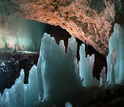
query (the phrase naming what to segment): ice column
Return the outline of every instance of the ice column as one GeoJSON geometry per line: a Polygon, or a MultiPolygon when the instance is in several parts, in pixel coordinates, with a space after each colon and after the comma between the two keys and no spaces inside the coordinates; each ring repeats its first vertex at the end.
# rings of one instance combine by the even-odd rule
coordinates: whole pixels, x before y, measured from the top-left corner
{"type": "Polygon", "coordinates": [[[71,58],[73,61],[75,57],[76,59],[77,49],[77,44],[76,40],[74,36],[70,36],[72,37],[68,39],[68,43],[67,54],[72,57],[71,58]]]}
{"type": "Polygon", "coordinates": [[[77,43],[75,38],[72,34],[71,38],[68,39],[68,43],[67,54],[69,58],[74,64],[75,68],[75,72],[77,79],[79,82],[80,83],[81,82],[79,76],[79,65],[77,61],[77,56],[76,58],[77,54],[77,43]]]}
{"type": "Polygon", "coordinates": [[[86,87],[89,86],[91,86],[93,81],[93,76],[92,72],[94,63],[94,57],[95,57],[93,53],[90,57],[89,54],[86,59],[85,46],[83,43],[80,48],[80,67],[79,74],[82,81],[82,85],[86,87]]]}
{"type": "Polygon", "coordinates": [[[64,41],[62,40],[60,40],[59,45],[63,52],[65,53],[65,48],[64,41]]]}
{"type": "Polygon", "coordinates": [[[21,70],[20,76],[17,80],[16,78],[15,84],[16,85],[14,85],[9,89],[5,89],[1,98],[1,107],[24,107],[24,72],[25,71],[21,70]]]}
{"type": "MultiPolygon", "coordinates": [[[[63,49],[58,46],[55,42],[55,41],[51,39],[50,35],[49,35],[45,33],[42,40],[41,50],[40,58],[41,56],[41,66],[42,70],[41,75],[43,83],[43,93],[44,93],[43,97],[43,101],[55,101],[60,99],[60,95],[62,99],[63,98],[64,98],[71,95],[73,93],[77,92],[78,88],[78,83],[76,78],[75,71],[74,60],[70,59],[70,56],[69,56],[63,52],[63,49]]],[[[73,58],[75,54],[69,53],[72,54],[71,57],[73,56],[73,58]]],[[[72,48],[68,48],[72,51],[73,51],[72,48]]]]}
{"type": "Polygon", "coordinates": [[[24,71],[23,69],[21,70],[19,78],[17,78],[14,85],[9,89],[5,89],[1,97],[1,94],[0,97],[0,107],[35,107],[33,106],[39,103],[38,87],[37,84],[38,86],[37,77],[37,67],[34,65],[31,69],[29,73],[29,78],[28,82],[29,82],[28,84],[24,84],[24,71]]]}
{"type": "Polygon", "coordinates": [[[33,65],[30,71],[29,72],[28,84],[25,84],[25,91],[24,98],[25,104],[24,102],[24,107],[31,107],[39,102],[38,92],[38,88],[37,73],[37,69],[36,65],[33,65]]]}
{"type": "Polygon", "coordinates": [[[110,85],[112,83],[109,81],[113,81],[117,84],[119,84],[123,83],[124,79],[124,48],[123,50],[124,42],[124,32],[121,27],[120,25],[116,24],[114,26],[114,31],[111,37],[110,36],[109,45],[109,53],[107,57],[107,68],[108,66],[107,73],[107,80],[110,85]],[[114,54],[112,55],[113,50],[114,50],[114,54]]]}

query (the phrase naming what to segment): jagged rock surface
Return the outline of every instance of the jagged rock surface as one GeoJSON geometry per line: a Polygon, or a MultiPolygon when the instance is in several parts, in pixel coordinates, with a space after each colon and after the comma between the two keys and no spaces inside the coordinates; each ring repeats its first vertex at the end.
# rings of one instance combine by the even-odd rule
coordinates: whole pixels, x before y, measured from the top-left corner
{"type": "MultiPolygon", "coordinates": [[[[105,55],[108,53],[108,44],[110,33],[112,26],[118,19],[122,19],[123,19],[124,13],[124,2],[121,0],[0,0],[0,15],[11,15],[24,18],[26,19],[35,20],[45,23],[49,23],[49,24],[62,27],[62,28],[67,30],[71,35],[73,35],[81,40],[86,43],[94,47],[96,50],[105,55]]],[[[119,24],[120,22],[121,24],[123,23],[119,20],[119,24]]]]}

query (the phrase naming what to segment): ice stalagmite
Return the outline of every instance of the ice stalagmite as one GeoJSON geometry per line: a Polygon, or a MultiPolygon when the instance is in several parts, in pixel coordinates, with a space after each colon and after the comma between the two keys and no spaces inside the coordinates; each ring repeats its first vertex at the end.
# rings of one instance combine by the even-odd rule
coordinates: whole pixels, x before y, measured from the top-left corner
{"type": "Polygon", "coordinates": [[[25,71],[21,70],[20,76],[17,80],[16,78],[15,84],[16,85],[14,85],[9,89],[5,89],[1,98],[1,107],[24,107],[24,72],[25,71]]]}
{"type": "Polygon", "coordinates": [[[79,65],[77,61],[77,56],[76,58],[77,54],[77,43],[75,38],[72,34],[71,38],[68,39],[68,43],[67,54],[69,58],[70,61],[74,63],[75,71],[76,77],[79,83],[81,83],[81,81],[79,77],[79,65]]]}
{"type": "Polygon", "coordinates": [[[59,45],[60,47],[63,51],[65,54],[65,48],[64,41],[62,40],[60,40],[59,45]]]}
{"type": "MultiPolygon", "coordinates": [[[[59,47],[55,42],[55,40],[50,37],[51,36],[45,33],[42,40],[41,44],[40,53],[37,66],[35,65],[33,66],[29,72],[29,75],[28,84],[24,84],[24,70],[21,70],[20,76],[16,80],[14,85],[9,89],[5,89],[1,97],[1,93],[0,95],[0,107],[28,107],[43,106],[43,107],[47,105],[48,107],[54,104],[56,104],[60,102],[58,101],[64,102],[69,101],[68,99],[78,94],[79,95],[81,91],[84,97],[83,100],[85,103],[87,99],[95,99],[102,97],[98,95],[103,91],[100,89],[105,89],[108,86],[112,86],[111,89],[114,85],[123,83],[124,77],[124,48],[123,50],[124,42],[124,32],[118,24],[115,24],[114,28],[114,32],[112,36],[110,37],[109,48],[109,53],[107,57],[107,77],[106,76],[106,72],[105,67],[103,68],[101,73],[100,76],[100,85],[98,80],[94,79],[93,80],[93,75],[92,73],[94,64],[94,60],[95,56],[94,54],[90,56],[88,54],[86,58],[85,47],[84,43],[81,45],[80,50],[80,63],[78,63],[76,56],[77,48],[77,44],[75,39],[73,36],[69,39],[67,53],[65,53],[65,50],[64,41],[60,41],[59,47]],[[96,86],[95,88],[91,87],[90,86],[96,86]],[[85,88],[83,87],[88,87],[87,86],[90,88],[85,88]],[[102,86],[100,88],[97,86],[102,86]],[[89,98],[88,98],[89,96],[93,96],[89,98]]],[[[71,103],[66,103],[67,105],[65,106],[72,106],[71,103]]]]}
{"type": "Polygon", "coordinates": [[[108,84],[112,85],[112,84],[116,83],[114,84],[119,84],[123,83],[124,79],[124,48],[123,50],[124,42],[124,32],[121,27],[120,25],[116,24],[114,26],[114,31],[111,37],[110,36],[109,45],[109,53],[107,57],[107,78],[108,84]]]}
{"type": "Polygon", "coordinates": [[[38,89],[37,86],[38,88],[37,75],[37,67],[34,65],[31,69],[29,73],[29,84],[24,84],[24,71],[23,69],[21,70],[19,78],[17,78],[14,85],[9,89],[5,89],[2,96],[0,101],[1,103],[0,102],[0,107],[34,107],[35,104],[39,103],[38,89]]]}
{"type": "Polygon", "coordinates": [[[39,101],[38,92],[38,88],[37,73],[37,69],[36,65],[33,65],[30,71],[29,72],[29,76],[28,80],[29,78],[28,83],[29,84],[25,84],[25,91],[24,100],[25,100],[24,103],[25,101],[24,106],[27,107],[33,107],[33,105],[37,104],[39,101]]]}
{"type": "Polygon", "coordinates": [[[83,43],[80,48],[80,67],[79,74],[82,81],[82,85],[86,87],[89,86],[91,86],[93,81],[93,76],[92,72],[94,63],[94,57],[95,57],[93,53],[90,57],[89,54],[86,59],[85,46],[83,43]]]}
{"type": "Polygon", "coordinates": [[[68,45],[67,52],[68,56],[70,56],[73,61],[75,57],[76,59],[77,49],[77,44],[76,40],[74,36],[70,36],[72,37],[68,39],[68,45]]]}
{"type": "MultiPolygon", "coordinates": [[[[74,60],[72,61],[68,55],[64,53],[62,49],[56,44],[54,40],[50,39],[52,38],[46,34],[44,34],[44,36],[42,40],[41,51],[41,56],[40,54],[41,60],[41,66],[42,70],[41,74],[43,82],[43,93],[44,91],[43,97],[43,101],[56,101],[60,99],[68,97],[76,92],[77,92],[78,88],[78,82],[76,78],[75,71],[74,60]],[[60,97],[61,95],[61,98],[60,97]]],[[[74,54],[71,55],[75,56],[74,54]]]]}
{"type": "Polygon", "coordinates": [[[0,94],[0,106],[1,104],[1,92],[0,94]]]}
{"type": "Polygon", "coordinates": [[[100,78],[100,86],[101,86],[105,88],[107,85],[107,81],[106,72],[106,68],[104,66],[102,70],[101,69],[100,78]]]}

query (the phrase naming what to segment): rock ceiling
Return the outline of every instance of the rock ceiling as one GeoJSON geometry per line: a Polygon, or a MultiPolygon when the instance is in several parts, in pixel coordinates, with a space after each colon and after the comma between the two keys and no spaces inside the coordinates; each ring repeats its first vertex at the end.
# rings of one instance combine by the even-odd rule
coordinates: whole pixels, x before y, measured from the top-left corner
{"type": "MultiPolygon", "coordinates": [[[[62,28],[67,30],[70,34],[75,36],[75,37],[92,46],[98,51],[104,55],[108,54],[108,46],[109,36],[111,35],[112,27],[115,22],[119,22],[117,20],[122,19],[124,18],[124,2],[120,0],[0,0],[0,15],[11,15],[31,20],[35,20],[57,26],[59,26],[62,28]]],[[[121,24],[123,22],[119,21],[121,24]]]]}

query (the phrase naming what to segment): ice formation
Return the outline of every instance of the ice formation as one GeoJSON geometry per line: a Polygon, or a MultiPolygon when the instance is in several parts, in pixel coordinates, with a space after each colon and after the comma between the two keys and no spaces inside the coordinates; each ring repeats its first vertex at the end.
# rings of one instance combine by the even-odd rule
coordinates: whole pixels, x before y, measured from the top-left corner
{"type": "Polygon", "coordinates": [[[65,107],[72,107],[72,104],[70,102],[66,102],[65,105],[65,107]]]}
{"type": "Polygon", "coordinates": [[[32,20],[28,20],[15,17],[11,16],[5,17],[7,16],[0,16],[3,20],[0,22],[0,48],[5,47],[6,47],[6,45],[10,48],[14,48],[16,42],[17,44],[17,45],[22,51],[23,49],[23,45],[25,45],[25,49],[28,51],[39,51],[40,47],[41,41],[42,36],[45,30],[46,25],[42,23],[32,20]],[[5,46],[1,46],[2,44],[5,46]],[[3,22],[5,23],[2,23],[3,22]]]}
{"type": "Polygon", "coordinates": [[[112,85],[117,84],[122,84],[124,80],[124,53],[123,55],[124,51],[123,47],[124,45],[124,32],[120,25],[116,24],[114,26],[114,31],[111,37],[110,36],[109,45],[109,53],[107,57],[107,80],[108,84],[112,85]]]}
{"type": "MultiPolygon", "coordinates": [[[[124,72],[123,68],[124,62],[123,48],[122,50],[123,44],[123,40],[124,32],[118,24],[115,24],[114,28],[114,32],[113,34],[110,38],[109,47],[109,53],[107,57],[107,77],[106,74],[106,70],[104,66],[100,75],[100,82],[94,78],[93,77],[92,73],[94,62],[95,55],[94,54],[90,56],[89,55],[86,57],[85,49],[85,45],[83,44],[81,45],[80,50],[80,60],[79,64],[76,57],[77,47],[77,43],[74,37],[73,36],[69,39],[67,53],[65,53],[65,48],[63,39],[62,41],[60,41],[59,47],[55,42],[55,40],[51,39],[50,35],[49,35],[45,33],[43,37],[41,42],[40,55],[38,60],[38,64],[33,66],[29,72],[29,77],[28,84],[24,84],[24,71],[23,69],[21,70],[19,78],[17,78],[14,85],[9,89],[5,89],[2,95],[0,93],[0,106],[3,107],[33,107],[35,106],[53,104],[60,100],[69,99],[70,97],[83,90],[87,90],[85,87],[91,87],[93,91],[89,91],[88,94],[92,96],[92,98],[96,98],[100,95],[96,93],[102,93],[98,90],[104,89],[109,86],[113,87],[114,85],[118,84],[122,84],[124,79],[124,72]],[[99,88],[93,88],[94,85],[98,87],[99,88]]],[[[72,104],[68,102],[64,105],[67,107],[71,107],[73,105],[72,104]]],[[[83,91],[83,95],[85,95],[85,91],[83,91]]],[[[84,101],[85,103],[86,96],[85,96],[84,101]]]]}
{"type": "Polygon", "coordinates": [[[93,53],[90,57],[88,54],[86,59],[85,46],[83,43],[80,48],[80,67],[79,74],[81,78],[82,82],[82,85],[86,87],[89,86],[91,86],[93,81],[93,76],[92,72],[94,63],[94,59],[95,55],[93,53]]]}

